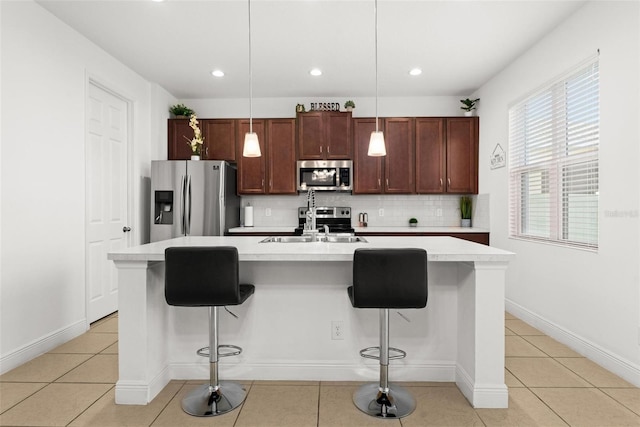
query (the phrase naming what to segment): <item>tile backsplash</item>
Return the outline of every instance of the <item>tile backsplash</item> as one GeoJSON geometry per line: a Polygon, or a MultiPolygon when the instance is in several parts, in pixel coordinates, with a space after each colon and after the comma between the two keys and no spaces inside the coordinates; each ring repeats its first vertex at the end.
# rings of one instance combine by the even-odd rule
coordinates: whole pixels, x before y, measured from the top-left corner
{"type": "MultiPolygon", "coordinates": [[[[407,226],[409,218],[413,217],[417,218],[420,226],[440,226],[447,227],[460,225],[459,195],[355,195],[336,193],[328,193],[316,192],[316,206],[346,206],[352,208],[352,224],[356,224],[359,212],[367,212],[369,220],[369,226],[407,226]]],[[[307,197],[305,192],[296,196],[243,196],[241,206],[254,205],[254,226],[258,227],[273,226],[297,226],[297,208],[307,204],[307,197]]],[[[474,227],[489,229],[489,194],[473,195],[473,212],[472,223],[474,227]]]]}

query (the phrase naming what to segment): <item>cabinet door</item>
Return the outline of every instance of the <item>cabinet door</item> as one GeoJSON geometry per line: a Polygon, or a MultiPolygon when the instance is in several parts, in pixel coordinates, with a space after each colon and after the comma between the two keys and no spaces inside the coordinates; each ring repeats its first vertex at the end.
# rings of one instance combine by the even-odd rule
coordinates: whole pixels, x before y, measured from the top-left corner
{"type": "Polygon", "coordinates": [[[478,190],[478,134],[479,122],[478,117],[447,118],[446,142],[447,162],[447,193],[477,194],[478,190]]]}
{"type": "Polygon", "coordinates": [[[205,119],[200,121],[206,149],[204,158],[212,160],[226,160],[232,162],[236,162],[236,120],[228,119],[205,119]]]}
{"type": "Polygon", "coordinates": [[[387,153],[385,157],[385,178],[384,187],[385,193],[408,194],[415,192],[415,179],[414,166],[415,162],[414,151],[414,130],[415,122],[413,118],[388,118],[384,120],[384,134],[387,153]]]}
{"type": "Polygon", "coordinates": [[[351,159],[352,148],[351,137],[351,113],[331,112],[324,113],[325,129],[326,130],[325,139],[326,148],[325,153],[327,159],[351,159]]]}
{"type": "Polygon", "coordinates": [[[265,138],[265,124],[263,120],[253,120],[253,130],[258,136],[262,156],[254,158],[243,157],[242,154],[245,133],[249,132],[249,120],[239,120],[237,128],[237,148],[238,184],[238,194],[265,194],[266,165],[265,154],[266,141],[265,138]]]}
{"type": "Polygon", "coordinates": [[[445,146],[445,138],[444,129],[445,119],[439,118],[416,118],[416,193],[423,194],[443,193],[445,189],[444,185],[446,177],[445,170],[446,165],[445,146]]]}
{"type": "Polygon", "coordinates": [[[300,159],[323,159],[325,154],[324,141],[325,132],[322,112],[310,112],[308,113],[302,113],[297,115],[298,136],[298,150],[300,159]]]}
{"type": "Polygon", "coordinates": [[[295,119],[273,119],[267,121],[267,172],[268,180],[267,193],[272,194],[297,194],[296,177],[295,123],[295,119]]]}
{"type": "Polygon", "coordinates": [[[168,160],[183,160],[190,159],[191,153],[191,149],[188,143],[194,136],[194,131],[189,126],[189,119],[168,119],[168,160]]]}
{"type": "Polygon", "coordinates": [[[359,118],[353,120],[354,161],[354,181],[353,194],[377,194],[382,193],[382,166],[383,162],[381,157],[371,157],[367,155],[371,132],[375,131],[376,127],[376,122],[374,118],[359,118]]]}

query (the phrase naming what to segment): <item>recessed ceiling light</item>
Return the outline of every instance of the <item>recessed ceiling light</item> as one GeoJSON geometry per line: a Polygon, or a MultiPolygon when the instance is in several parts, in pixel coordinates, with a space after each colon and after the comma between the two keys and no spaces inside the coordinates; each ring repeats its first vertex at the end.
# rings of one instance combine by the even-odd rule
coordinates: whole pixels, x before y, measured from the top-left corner
{"type": "Polygon", "coordinates": [[[165,0],[151,0],[154,2],[162,2],[165,0]]]}
{"type": "Polygon", "coordinates": [[[214,70],[210,73],[215,77],[223,77],[225,75],[223,71],[219,70],[214,70]]]}
{"type": "Polygon", "coordinates": [[[320,69],[316,68],[315,68],[311,70],[310,71],[309,73],[313,76],[318,76],[322,75],[322,71],[320,69]]]}
{"type": "Polygon", "coordinates": [[[422,74],[422,70],[419,68],[414,68],[410,70],[409,73],[412,76],[417,76],[421,74],[422,74]]]}

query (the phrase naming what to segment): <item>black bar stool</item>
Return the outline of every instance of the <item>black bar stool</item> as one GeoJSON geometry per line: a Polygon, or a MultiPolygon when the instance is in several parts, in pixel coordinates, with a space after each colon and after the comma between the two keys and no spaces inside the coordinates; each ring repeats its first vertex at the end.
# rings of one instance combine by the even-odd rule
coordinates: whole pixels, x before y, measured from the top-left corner
{"type": "Polygon", "coordinates": [[[210,381],[189,393],[182,401],[182,408],[186,413],[196,416],[215,416],[231,411],[241,405],[246,396],[246,392],[240,384],[233,382],[219,381],[218,370],[219,357],[238,355],[243,351],[240,347],[231,345],[220,345],[218,341],[218,306],[240,305],[255,292],[254,285],[239,284],[239,272],[238,253],[236,247],[170,247],[165,250],[165,297],[168,305],[194,307],[205,306],[209,307],[209,346],[198,350],[199,355],[209,357],[210,367],[210,381]],[[220,352],[221,349],[232,350],[220,352]]]}
{"type": "Polygon", "coordinates": [[[354,308],[378,308],[380,317],[380,347],[369,347],[360,351],[361,357],[377,359],[380,364],[379,383],[371,383],[361,386],[354,394],[353,398],[355,406],[368,415],[385,418],[401,418],[413,412],[416,406],[415,398],[404,388],[396,385],[390,386],[388,379],[388,370],[389,360],[404,358],[407,352],[389,346],[389,309],[422,308],[426,306],[428,294],[427,280],[427,254],[424,249],[356,249],[354,253],[353,270],[353,286],[348,287],[348,295],[354,308]]]}

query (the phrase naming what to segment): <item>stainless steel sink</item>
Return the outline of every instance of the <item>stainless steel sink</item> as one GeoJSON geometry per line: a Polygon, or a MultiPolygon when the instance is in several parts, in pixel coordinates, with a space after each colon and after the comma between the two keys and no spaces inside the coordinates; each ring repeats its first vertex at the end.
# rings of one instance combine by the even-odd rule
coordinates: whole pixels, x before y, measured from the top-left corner
{"type": "Polygon", "coordinates": [[[267,238],[259,242],[262,243],[295,243],[308,242],[312,242],[312,236],[272,236],[267,238]]]}
{"type": "Polygon", "coordinates": [[[328,235],[330,236],[319,236],[319,240],[324,242],[335,243],[368,243],[367,240],[362,237],[358,236],[334,236],[328,235]]]}
{"type": "MultiPolygon", "coordinates": [[[[331,235],[327,236],[323,235],[318,235],[315,241],[317,242],[336,243],[368,243],[367,240],[360,236],[344,235],[331,235]]],[[[309,235],[304,235],[300,236],[271,236],[260,241],[260,243],[299,243],[314,242],[313,237],[309,235]]]]}

